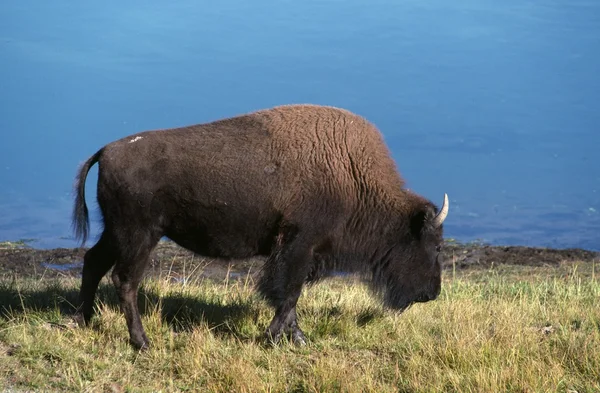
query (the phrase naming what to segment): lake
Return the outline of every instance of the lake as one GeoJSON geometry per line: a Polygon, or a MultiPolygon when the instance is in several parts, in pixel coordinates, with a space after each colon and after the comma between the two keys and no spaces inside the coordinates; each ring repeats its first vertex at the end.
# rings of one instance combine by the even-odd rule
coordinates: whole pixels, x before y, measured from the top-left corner
{"type": "MultiPolygon", "coordinates": [[[[1,2],[0,15],[0,240],[36,239],[30,244],[40,247],[76,246],[70,227],[73,179],[79,165],[106,143],[138,131],[201,123],[281,104],[314,103],[344,107],[370,119],[382,132],[409,187],[440,205],[446,191],[452,208],[445,224],[445,236],[464,242],[479,241],[494,244],[600,249],[600,3],[596,0],[495,1],[387,0],[256,1],[224,0],[218,2],[176,1],[83,2],[34,0],[1,2]]],[[[97,236],[99,216],[95,199],[96,166],[88,176],[87,201],[92,210],[93,232],[97,236]]]]}

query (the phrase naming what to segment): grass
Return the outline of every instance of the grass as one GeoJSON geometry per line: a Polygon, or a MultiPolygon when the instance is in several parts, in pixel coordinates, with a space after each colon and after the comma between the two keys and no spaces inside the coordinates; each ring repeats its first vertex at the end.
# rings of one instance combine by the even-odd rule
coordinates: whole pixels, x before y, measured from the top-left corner
{"type": "Polygon", "coordinates": [[[28,247],[28,243],[34,240],[35,239],[21,239],[23,240],[13,241],[0,241],[0,250],[7,249],[11,249],[24,248],[28,247]]]}
{"type": "Polygon", "coordinates": [[[437,301],[416,305],[401,315],[382,310],[363,285],[342,279],[327,281],[306,290],[299,302],[299,319],[310,344],[300,348],[286,342],[274,348],[263,346],[259,338],[273,314],[254,294],[248,281],[217,283],[206,281],[174,283],[166,279],[146,281],[140,292],[144,324],[152,344],[150,351],[139,353],[130,348],[124,319],[118,309],[113,288],[105,280],[100,289],[100,313],[89,330],[71,327],[68,314],[69,304],[76,299],[79,281],[71,279],[43,280],[13,279],[0,282],[0,391],[106,391],[315,392],[600,392],[600,287],[595,265],[581,263],[542,268],[499,266],[488,270],[445,271],[443,291],[437,301]]]}

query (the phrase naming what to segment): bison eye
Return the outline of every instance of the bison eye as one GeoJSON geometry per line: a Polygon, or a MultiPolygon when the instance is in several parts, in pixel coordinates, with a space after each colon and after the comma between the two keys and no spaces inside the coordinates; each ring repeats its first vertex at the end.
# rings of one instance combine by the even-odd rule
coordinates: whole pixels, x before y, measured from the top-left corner
{"type": "Polygon", "coordinates": [[[436,248],[436,252],[439,252],[437,253],[441,252],[442,245],[441,247],[441,245],[437,245],[436,248]]]}

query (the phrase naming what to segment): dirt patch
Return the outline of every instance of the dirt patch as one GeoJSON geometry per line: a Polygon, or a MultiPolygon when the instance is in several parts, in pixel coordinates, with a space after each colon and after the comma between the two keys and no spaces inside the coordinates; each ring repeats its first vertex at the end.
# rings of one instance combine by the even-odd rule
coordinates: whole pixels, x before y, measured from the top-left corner
{"type": "Polygon", "coordinates": [[[444,252],[445,259],[444,264],[446,268],[454,266],[458,268],[466,268],[479,266],[484,267],[503,264],[514,265],[537,266],[557,266],[561,263],[568,262],[590,262],[594,260],[600,261],[600,253],[581,249],[560,249],[538,248],[515,246],[498,246],[480,245],[476,244],[470,245],[452,244],[446,246],[444,252]]]}
{"type": "MultiPolygon", "coordinates": [[[[578,261],[587,262],[594,260],[600,261],[600,253],[579,249],[556,249],[510,246],[494,246],[475,244],[447,244],[443,250],[444,268],[452,268],[465,269],[505,264],[535,266],[557,266],[561,263],[578,261]]],[[[258,272],[264,262],[262,258],[229,261],[198,256],[170,242],[160,242],[152,255],[151,265],[147,270],[147,275],[157,277],[167,278],[175,281],[203,277],[219,280],[243,278],[248,273],[258,272]]],[[[81,248],[67,249],[63,248],[44,250],[21,247],[0,249],[0,274],[4,277],[14,276],[35,278],[68,276],[77,277],[81,275],[83,257],[87,249],[81,248]]]]}
{"type": "MultiPolygon", "coordinates": [[[[257,258],[230,261],[201,257],[170,242],[160,242],[153,252],[151,262],[147,272],[149,276],[168,278],[174,281],[204,277],[220,280],[228,277],[237,278],[253,272],[258,271],[264,260],[257,258]]],[[[36,249],[25,247],[7,247],[0,249],[0,276],[5,277],[13,276],[38,278],[47,277],[80,277],[83,265],[83,259],[87,248],[78,248],[36,249]]]]}
{"type": "Polygon", "coordinates": [[[58,266],[65,266],[69,264],[79,264],[83,259],[86,250],[80,249],[66,249],[62,248],[47,250],[40,250],[20,247],[22,248],[6,248],[0,249],[0,274],[4,277],[9,277],[15,275],[21,277],[31,276],[37,278],[44,276],[54,277],[75,274],[75,268],[63,270],[57,269],[50,269],[44,266],[46,263],[58,266]]]}

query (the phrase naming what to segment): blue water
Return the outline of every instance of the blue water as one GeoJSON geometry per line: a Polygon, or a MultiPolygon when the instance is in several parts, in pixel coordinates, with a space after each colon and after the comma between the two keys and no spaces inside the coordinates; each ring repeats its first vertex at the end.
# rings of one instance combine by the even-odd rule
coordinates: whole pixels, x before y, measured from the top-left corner
{"type": "MultiPolygon", "coordinates": [[[[78,165],[104,144],[137,131],[199,123],[280,104],[310,102],[344,107],[367,117],[381,129],[410,188],[441,204],[444,191],[452,202],[445,235],[459,240],[536,246],[600,248],[600,3],[596,0],[493,1],[391,0],[220,1],[207,3],[188,0],[164,1],[88,2],[30,0],[1,2],[0,9],[0,240],[37,239],[32,244],[40,247],[75,246],[70,229],[71,188],[78,165]]],[[[88,199],[95,221],[99,218],[93,196],[97,171],[94,167],[88,179],[88,199]]]]}

